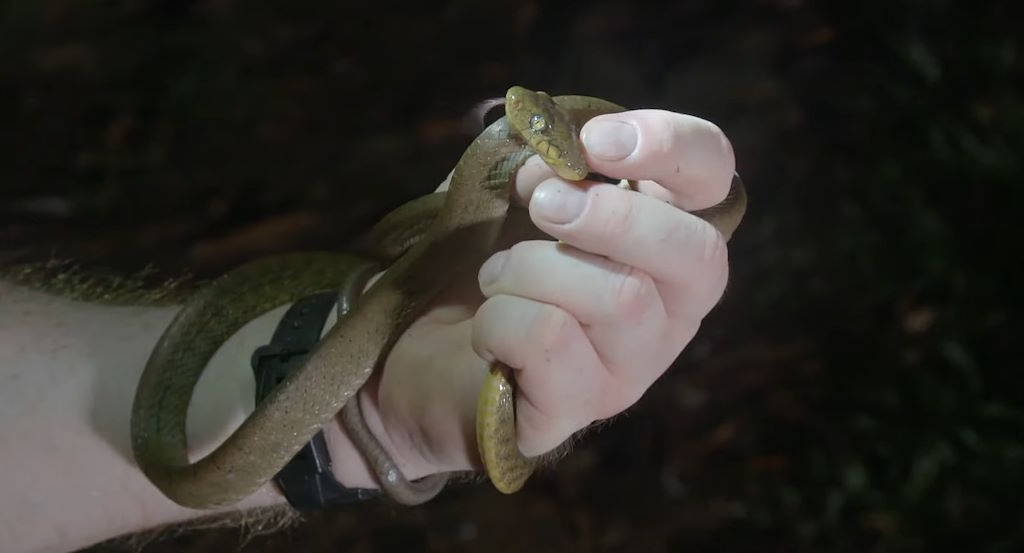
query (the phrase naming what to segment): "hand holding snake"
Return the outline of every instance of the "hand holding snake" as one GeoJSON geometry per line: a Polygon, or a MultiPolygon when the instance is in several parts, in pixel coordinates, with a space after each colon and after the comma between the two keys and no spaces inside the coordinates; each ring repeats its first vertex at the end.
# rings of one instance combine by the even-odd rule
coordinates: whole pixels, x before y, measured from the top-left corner
{"type": "Polygon", "coordinates": [[[517,425],[520,450],[527,455],[545,454],[590,423],[623,412],[660,376],[695,334],[702,319],[722,295],[728,276],[727,246],[712,226],[686,212],[718,205],[729,192],[734,166],[732,148],[720,129],[701,119],[661,110],[639,110],[601,117],[583,129],[585,140],[610,141],[608,157],[587,156],[591,168],[608,176],[639,179],[639,194],[606,184],[575,184],[559,178],[536,156],[521,169],[516,185],[516,202],[529,208],[529,221],[548,236],[521,242],[525,229],[510,229],[502,245],[510,248],[494,253],[477,273],[469,274],[398,342],[383,370],[379,386],[367,388],[366,402],[381,414],[380,428],[419,429],[417,433],[387,432],[416,476],[447,470],[480,469],[474,435],[474,406],[482,375],[480,358],[501,360],[517,369],[517,425]],[[581,199],[585,208],[578,218],[566,223],[563,210],[581,199]],[[632,147],[623,134],[637,133],[632,147]],[[620,146],[628,151],[623,155],[609,151],[620,146]]]}
{"type": "MultiPolygon", "coordinates": [[[[582,140],[589,169],[616,178],[639,179],[639,193],[606,184],[576,183],[551,176],[547,165],[528,160],[515,179],[515,196],[529,205],[529,216],[540,231],[563,242],[530,239],[492,256],[479,272],[479,284],[466,281],[477,265],[459,263],[459,272],[440,282],[397,335],[373,342],[383,323],[368,314],[340,323],[332,335],[346,339],[320,349],[321,365],[339,356],[373,358],[373,351],[360,351],[356,344],[367,341],[378,350],[394,345],[378,372],[359,395],[369,427],[409,478],[446,471],[479,468],[473,407],[491,360],[511,367],[517,385],[514,442],[527,457],[547,451],[593,420],[609,417],[632,405],[669,365],[695,333],[701,320],[721,296],[728,273],[725,241],[742,216],[745,199],[733,179],[734,161],[729,143],[715,126],[701,120],[667,112],[643,110],[601,116],[582,127],[582,140]],[[698,217],[686,212],[711,208],[698,217]],[[473,283],[486,299],[481,305],[473,283]]],[[[177,501],[198,506],[229,502],[266,479],[242,465],[231,465],[230,451],[245,448],[260,461],[269,459],[269,474],[293,446],[259,449],[266,436],[251,429],[261,425],[280,427],[273,411],[266,409],[225,444],[224,451],[192,466],[182,461],[175,429],[174,416],[152,425],[187,384],[162,394],[151,393],[133,422],[137,458],[146,473],[177,501]]],[[[403,298],[392,298],[388,292],[421,285],[408,279],[400,260],[361,300],[378,307],[377,312],[404,313],[403,298]]],[[[276,399],[303,408],[297,400],[339,383],[317,377],[316,362],[305,378],[299,377],[276,399]]],[[[307,408],[312,414],[284,431],[299,435],[327,422],[355,391],[342,385],[348,392],[333,403],[307,408]]],[[[473,235],[491,233],[492,215],[463,221],[458,224],[474,227],[473,235]]],[[[456,262],[441,250],[415,246],[430,254],[418,258],[456,262]]],[[[448,210],[437,215],[443,221],[454,221],[463,215],[448,210]]],[[[471,248],[469,258],[479,260],[490,252],[471,248]]],[[[455,170],[452,192],[466,177],[455,170]]],[[[295,438],[299,447],[309,436],[295,438]]]]}

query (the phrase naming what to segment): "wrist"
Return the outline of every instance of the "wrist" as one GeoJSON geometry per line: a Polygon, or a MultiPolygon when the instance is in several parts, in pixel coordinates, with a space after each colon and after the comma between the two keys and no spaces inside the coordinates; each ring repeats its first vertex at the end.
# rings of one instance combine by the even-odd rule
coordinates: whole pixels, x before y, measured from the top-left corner
{"type": "MultiPolygon", "coordinates": [[[[347,436],[338,434],[336,425],[324,424],[273,477],[273,482],[290,504],[301,511],[361,501],[377,494],[369,487],[366,468],[352,453],[352,446],[345,443],[347,436]],[[331,456],[332,444],[336,455],[331,456]],[[339,460],[338,452],[344,454],[339,460]]],[[[277,321],[271,340],[254,350],[251,363],[256,382],[255,396],[258,407],[285,380],[295,375],[331,329],[337,318],[337,314],[348,309],[352,283],[361,287],[368,275],[364,274],[353,273],[352,278],[343,283],[340,298],[337,291],[323,291],[307,295],[286,306],[286,311],[277,321]]]]}
{"type": "MultiPolygon", "coordinates": [[[[341,421],[340,414],[336,423],[324,427],[325,437],[332,461],[332,473],[337,481],[347,487],[380,488],[377,473],[353,439],[350,432],[341,421]]],[[[382,420],[373,393],[365,386],[349,401],[359,401],[363,420],[367,428],[407,480],[413,480],[438,472],[434,467],[423,461],[422,457],[396,441],[382,420]]]]}
{"type": "MultiPolygon", "coordinates": [[[[422,455],[419,455],[400,440],[396,440],[381,416],[379,397],[381,375],[379,370],[369,378],[360,389],[350,400],[359,402],[363,419],[367,427],[406,478],[412,480],[438,472],[435,467],[425,461],[422,455]]],[[[356,444],[348,430],[342,422],[340,414],[334,418],[336,423],[325,426],[323,430],[328,449],[332,460],[332,472],[339,483],[347,487],[380,488],[376,473],[356,444]]],[[[326,320],[322,334],[325,335],[337,321],[336,311],[326,320]]],[[[369,279],[363,289],[363,294],[384,274],[383,270],[369,279]]]]}
{"type": "Polygon", "coordinates": [[[475,470],[482,468],[477,452],[475,433],[476,399],[486,373],[486,365],[470,347],[472,320],[452,312],[442,313],[443,309],[433,311],[418,321],[399,339],[382,368],[363,389],[361,403],[368,426],[402,469],[408,480],[439,472],[475,470]]]}

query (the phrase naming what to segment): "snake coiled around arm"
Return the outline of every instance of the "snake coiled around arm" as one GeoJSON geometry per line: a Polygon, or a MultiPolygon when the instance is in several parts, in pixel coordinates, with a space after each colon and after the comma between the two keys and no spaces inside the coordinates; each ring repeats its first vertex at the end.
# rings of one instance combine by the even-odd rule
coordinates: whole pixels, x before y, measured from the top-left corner
{"type": "MultiPolygon", "coordinates": [[[[184,423],[193,388],[217,348],[248,321],[269,310],[318,291],[335,290],[354,295],[381,266],[358,256],[324,253],[298,253],[256,261],[226,274],[189,299],[159,340],[148,361],[137,389],[131,418],[131,442],[136,462],[145,475],[170,499],[184,506],[199,509],[235,504],[271,479],[319,429],[345,409],[343,420],[364,453],[380,447],[361,419],[354,395],[385,360],[396,340],[461,271],[476,269],[466,264],[492,251],[510,206],[515,174],[529,156],[539,153],[560,177],[582,181],[589,175],[578,140],[579,128],[595,115],[626,110],[602,99],[580,96],[553,97],[513,86],[505,97],[506,116],[488,126],[469,146],[454,169],[447,193],[431,195],[402,207],[397,222],[378,226],[378,246],[392,264],[323,338],[303,365],[272,391],[232,435],[213,452],[193,463],[188,460],[184,423]]],[[[497,488],[508,494],[520,488],[533,470],[534,460],[523,457],[516,444],[513,385],[505,367],[494,365],[480,393],[477,414],[477,441],[487,474],[497,488]]],[[[406,483],[386,456],[368,455],[381,483],[399,502],[412,504],[428,500],[444,486],[446,474],[435,475],[417,483],[406,483]]],[[[717,206],[695,213],[714,225],[729,238],[745,212],[746,194],[737,176],[727,199],[717,206]]]]}

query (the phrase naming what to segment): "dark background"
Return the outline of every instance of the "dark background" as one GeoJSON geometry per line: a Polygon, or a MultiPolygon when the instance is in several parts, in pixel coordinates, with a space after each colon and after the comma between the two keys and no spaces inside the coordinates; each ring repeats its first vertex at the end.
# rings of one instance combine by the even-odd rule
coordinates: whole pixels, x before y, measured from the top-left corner
{"type": "Polygon", "coordinates": [[[471,139],[460,120],[474,104],[516,83],[550,92],[598,95],[632,107],[658,107],[694,114],[717,122],[731,138],[752,200],[732,245],[733,277],[725,299],[674,368],[626,415],[592,437],[553,473],[536,477],[517,495],[503,498],[487,486],[461,487],[422,508],[404,509],[376,503],[322,515],[291,531],[241,543],[237,530],[204,531],[167,539],[143,551],[402,550],[905,551],[1017,551],[1024,548],[1024,414],[1019,359],[1021,154],[1024,150],[1019,11],[1010,2],[884,1],[837,3],[798,0],[546,3],[531,0],[429,3],[399,10],[386,3],[295,1],[272,8],[256,1],[9,1],[0,3],[0,253],[8,263],[72,258],[88,269],[209,277],[263,254],[299,249],[344,247],[346,238],[404,200],[433,190],[471,139]]]}

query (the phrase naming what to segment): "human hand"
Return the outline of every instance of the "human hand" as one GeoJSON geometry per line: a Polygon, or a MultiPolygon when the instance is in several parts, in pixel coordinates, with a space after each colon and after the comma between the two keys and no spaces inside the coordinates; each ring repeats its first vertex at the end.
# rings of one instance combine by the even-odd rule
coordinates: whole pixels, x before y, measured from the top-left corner
{"type": "Polygon", "coordinates": [[[477,275],[467,275],[400,338],[380,374],[368,383],[360,396],[368,425],[410,479],[438,472],[480,468],[474,433],[476,397],[490,361],[501,361],[514,369],[517,385],[517,431],[520,450],[529,457],[547,452],[590,423],[616,415],[635,403],[669,366],[696,333],[703,318],[719,300],[729,275],[725,237],[709,223],[686,212],[718,205],[727,195],[736,165],[730,143],[718,127],[697,118],[660,110],[639,110],[596,117],[581,132],[590,169],[614,177],[640,180],[637,192],[599,183],[570,183],[556,177],[538,157],[532,158],[517,174],[516,191],[520,202],[528,205],[530,221],[549,238],[525,240],[511,227],[506,240],[515,244],[489,258],[477,275]]]}

